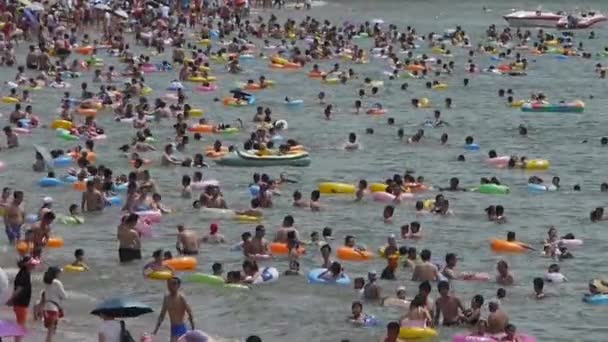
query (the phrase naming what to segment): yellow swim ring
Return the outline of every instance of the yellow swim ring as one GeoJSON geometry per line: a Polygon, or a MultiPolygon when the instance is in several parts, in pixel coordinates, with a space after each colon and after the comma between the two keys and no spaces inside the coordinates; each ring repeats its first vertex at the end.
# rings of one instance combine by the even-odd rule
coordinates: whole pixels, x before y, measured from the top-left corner
{"type": "Polygon", "coordinates": [[[355,185],[351,184],[331,182],[323,182],[319,184],[318,189],[320,193],[327,194],[353,194],[357,191],[355,185]]]}
{"type": "Polygon", "coordinates": [[[172,278],[173,276],[172,272],[168,271],[154,271],[147,275],[147,278],[155,280],[167,280],[172,278]]]}
{"type": "Polygon", "coordinates": [[[63,267],[63,271],[68,272],[85,272],[86,270],[86,268],[82,266],[77,266],[69,264],[63,267]]]}
{"type": "Polygon", "coordinates": [[[533,159],[531,160],[527,160],[525,164],[525,169],[528,170],[545,170],[549,169],[551,163],[547,160],[537,159],[533,159]]]}
{"type": "Polygon", "coordinates": [[[371,183],[369,186],[369,190],[372,192],[384,192],[388,186],[387,184],[381,183],[371,183]]]}

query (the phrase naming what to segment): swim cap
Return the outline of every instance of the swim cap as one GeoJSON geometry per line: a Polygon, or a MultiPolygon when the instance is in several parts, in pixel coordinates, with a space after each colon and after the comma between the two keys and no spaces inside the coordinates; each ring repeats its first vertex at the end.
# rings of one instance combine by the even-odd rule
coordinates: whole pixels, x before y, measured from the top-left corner
{"type": "Polygon", "coordinates": [[[217,233],[219,229],[219,227],[216,223],[212,223],[210,226],[210,232],[213,234],[217,233]]]}
{"type": "Polygon", "coordinates": [[[43,201],[44,204],[49,204],[53,203],[53,198],[48,196],[44,198],[43,201]]]}

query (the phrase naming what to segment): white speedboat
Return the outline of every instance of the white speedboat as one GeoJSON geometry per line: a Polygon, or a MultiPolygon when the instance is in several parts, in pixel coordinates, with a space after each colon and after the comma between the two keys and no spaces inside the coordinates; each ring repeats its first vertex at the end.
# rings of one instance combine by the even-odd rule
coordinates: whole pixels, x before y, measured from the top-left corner
{"type": "Polygon", "coordinates": [[[585,12],[575,15],[569,15],[559,20],[556,26],[561,29],[581,29],[594,28],[599,26],[608,21],[608,17],[600,13],[594,12],[585,12]]]}
{"type": "Polygon", "coordinates": [[[555,28],[560,20],[566,17],[565,15],[551,12],[536,10],[538,11],[516,11],[502,17],[508,22],[509,26],[518,27],[544,27],[555,28]]]}

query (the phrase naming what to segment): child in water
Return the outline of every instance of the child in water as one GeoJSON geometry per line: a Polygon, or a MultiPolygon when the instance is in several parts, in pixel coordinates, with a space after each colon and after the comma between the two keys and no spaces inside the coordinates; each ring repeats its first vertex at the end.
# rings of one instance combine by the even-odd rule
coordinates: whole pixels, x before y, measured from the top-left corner
{"type": "Polygon", "coordinates": [[[81,267],[88,271],[90,269],[89,268],[84,261],[84,255],[85,257],[84,250],[82,249],[76,249],[74,253],[75,260],[71,263],[72,266],[81,267]]]}

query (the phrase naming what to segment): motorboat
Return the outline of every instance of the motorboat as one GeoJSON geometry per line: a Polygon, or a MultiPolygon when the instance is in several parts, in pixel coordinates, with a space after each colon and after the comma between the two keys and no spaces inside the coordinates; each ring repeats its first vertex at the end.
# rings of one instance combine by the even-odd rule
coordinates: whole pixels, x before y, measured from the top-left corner
{"type": "Polygon", "coordinates": [[[582,12],[576,15],[569,15],[561,19],[557,23],[557,28],[562,29],[582,29],[593,28],[601,25],[605,22],[608,21],[608,17],[600,13],[594,12],[582,12]]]}
{"type": "Polygon", "coordinates": [[[509,26],[516,27],[542,27],[553,28],[557,27],[557,23],[561,20],[566,18],[566,16],[562,14],[558,13],[536,10],[538,11],[515,11],[502,17],[508,22],[509,26]]]}

